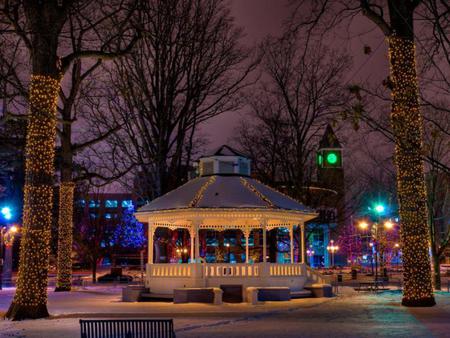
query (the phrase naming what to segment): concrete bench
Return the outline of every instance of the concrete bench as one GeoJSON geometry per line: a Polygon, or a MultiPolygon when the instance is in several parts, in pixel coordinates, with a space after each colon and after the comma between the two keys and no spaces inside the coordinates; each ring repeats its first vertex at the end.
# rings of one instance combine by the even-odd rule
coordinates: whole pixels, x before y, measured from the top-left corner
{"type": "Polygon", "coordinates": [[[291,289],[291,299],[307,298],[311,298],[312,296],[312,292],[309,290],[301,289],[303,290],[299,290],[293,291],[291,289]]]}
{"type": "Polygon", "coordinates": [[[317,298],[328,297],[326,298],[333,297],[333,295],[332,286],[329,284],[325,284],[316,283],[308,285],[303,288],[312,292],[313,297],[317,298]]]}
{"type": "Polygon", "coordinates": [[[247,287],[247,302],[252,303],[250,304],[256,305],[260,301],[289,301],[291,298],[291,292],[289,287],[247,287]]]}
{"type": "Polygon", "coordinates": [[[178,289],[174,289],[173,302],[177,304],[180,303],[188,303],[192,302],[207,303],[218,305],[222,304],[222,295],[223,291],[219,288],[180,288],[178,289]]]}
{"type": "Polygon", "coordinates": [[[136,286],[132,285],[134,286],[128,286],[122,289],[122,301],[125,302],[136,302],[140,301],[141,295],[142,293],[146,292],[146,288],[143,286],[136,286]]]}

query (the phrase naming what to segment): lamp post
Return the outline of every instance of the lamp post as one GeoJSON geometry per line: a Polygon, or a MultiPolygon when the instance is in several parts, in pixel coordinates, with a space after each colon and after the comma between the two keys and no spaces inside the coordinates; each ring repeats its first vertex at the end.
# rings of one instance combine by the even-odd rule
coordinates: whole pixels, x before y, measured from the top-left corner
{"type": "Polygon", "coordinates": [[[226,248],[227,246],[227,251],[228,263],[231,263],[230,256],[230,243],[225,243],[226,248]]]}
{"type": "MultiPolygon", "coordinates": [[[[383,227],[380,227],[380,221],[370,224],[367,221],[363,220],[358,223],[358,227],[363,231],[370,230],[372,240],[369,244],[372,250],[372,257],[371,261],[372,269],[372,276],[374,272],[373,263],[373,255],[375,255],[375,280],[379,279],[378,278],[378,260],[380,236],[381,231],[386,230],[390,230],[394,229],[395,225],[391,220],[387,220],[383,223],[383,227]]],[[[375,211],[379,214],[383,213],[385,209],[383,205],[375,205],[375,211]]]]}
{"type": "Polygon", "coordinates": [[[336,245],[334,245],[334,240],[330,240],[330,245],[327,246],[327,250],[330,254],[331,253],[332,260],[332,265],[334,268],[334,255],[339,249],[340,248],[336,245]]]}
{"type": "Polygon", "coordinates": [[[315,253],[313,249],[312,251],[312,248],[308,248],[306,252],[308,257],[309,257],[309,263],[312,268],[313,265],[311,261],[313,255],[314,256],[315,253]]]}

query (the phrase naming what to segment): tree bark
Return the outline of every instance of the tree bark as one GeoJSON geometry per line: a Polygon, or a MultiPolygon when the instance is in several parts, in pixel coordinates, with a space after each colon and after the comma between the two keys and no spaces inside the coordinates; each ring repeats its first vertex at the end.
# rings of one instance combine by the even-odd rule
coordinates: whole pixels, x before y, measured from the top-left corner
{"type": "Polygon", "coordinates": [[[29,89],[29,104],[30,114],[27,133],[25,152],[25,176],[23,218],[23,225],[19,268],[16,293],[8,311],[6,317],[14,320],[43,318],[48,316],[47,303],[47,278],[50,247],[53,198],[53,183],[56,133],[56,118],[57,104],[61,77],[57,53],[59,32],[67,16],[67,6],[59,7],[56,2],[46,2],[42,3],[29,0],[24,2],[24,7],[28,25],[33,33],[30,40],[32,73],[29,89]]]}
{"type": "Polygon", "coordinates": [[[29,100],[31,113],[29,121],[26,144],[26,168],[24,194],[23,225],[19,268],[16,293],[13,301],[5,317],[15,320],[48,317],[47,304],[47,281],[48,263],[50,247],[53,195],[54,153],[54,149],[56,134],[56,107],[59,89],[59,79],[54,76],[55,72],[51,75],[32,74],[29,92],[30,96],[29,100]]]}
{"type": "MultiPolygon", "coordinates": [[[[401,238],[403,251],[404,285],[402,304],[406,306],[431,306],[435,305],[431,281],[430,261],[428,250],[429,231],[427,220],[426,191],[424,176],[424,167],[422,159],[423,150],[422,143],[422,119],[419,107],[418,88],[415,59],[415,46],[411,26],[407,34],[400,36],[394,34],[389,37],[389,47],[390,73],[392,84],[392,106],[391,119],[396,143],[395,150],[395,160],[397,168],[397,179],[399,206],[399,211],[402,227],[402,234],[401,238]]],[[[412,12],[410,21],[412,26],[412,12]]]]}
{"type": "Polygon", "coordinates": [[[433,276],[434,289],[437,290],[441,290],[441,282],[440,263],[440,256],[434,251],[436,250],[432,250],[432,254],[433,270],[434,273],[433,276]]]}
{"type": "Polygon", "coordinates": [[[56,292],[64,291],[71,291],[72,267],[72,257],[71,259],[73,236],[73,204],[74,190],[75,186],[73,182],[69,181],[62,181],[59,190],[59,208],[58,231],[58,245],[57,268],[57,284],[55,290],[56,292]]]}
{"type": "MultiPolygon", "coordinates": [[[[58,230],[58,245],[57,268],[57,283],[55,291],[71,291],[72,267],[72,261],[71,256],[72,252],[73,232],[73,215],[74,193],[75,185],[72,181],[73,171],[73,155],[71,135],[72,127],[70,123],[64,123],[61,138],[61,182],[59,190],[59,207],[58,230]]],[[[71,116],[72,104],[68,103],[62,114],[65,121],[70,121],[71,116]]]]}

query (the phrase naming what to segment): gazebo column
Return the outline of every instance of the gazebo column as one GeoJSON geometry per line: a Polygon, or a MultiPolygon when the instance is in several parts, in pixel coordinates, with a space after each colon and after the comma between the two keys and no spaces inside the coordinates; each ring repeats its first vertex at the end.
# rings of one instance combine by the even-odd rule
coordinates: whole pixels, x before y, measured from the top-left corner
{"type": "Polygon", "coordinates": [[[153,264],[154,262],[153,254],[154,248],[154,231],[155,233],[154,223],[153,223],[149,221],[148,224],[148,238],[149,236],[148,245],[148,264],[153,264]]]}
{"type": "Polygon", "coordinates": [[[267,222],[268,221],[264,220],[262,225],[263,235],[263,262],[266,263],[267,261],[267,241],[266,229],[267,227],[267,222]]]}
{"type": "Polygon", "coordinates": [[[300,224],[301,234],[301,263],[304,264],[305,262],[305,227],[304,223],[302,223],[300,224]]]}
{"type": "Polygon", "coordinates": [[[194,244],[195,232],[194,225],[189,228],[190,242],[190,263],[193,263],[194,259],[194,244]]]}
{"type": "Polygon", "coordinates": [[[289,228],[290,240],[290,258],[291,264],[294,263],[294,247],[293,234],[293,230],[294,226],[291,224],[289,228]]]}
{"type": "Polygon", "coordinates": [[[244,234],[244,235],[246,242],[246,247],[245,245],[246,253],[246,262],[248,265],[249,261],[249,240],[251,229],[245,229],[244,234]]]}
{"type": "Polygon", "coordinates": [[[199,237],[200,223],[196,223],[194,226],[195,238],[195,259],[197,262],[200,257],[200,244],[199,237]]]}

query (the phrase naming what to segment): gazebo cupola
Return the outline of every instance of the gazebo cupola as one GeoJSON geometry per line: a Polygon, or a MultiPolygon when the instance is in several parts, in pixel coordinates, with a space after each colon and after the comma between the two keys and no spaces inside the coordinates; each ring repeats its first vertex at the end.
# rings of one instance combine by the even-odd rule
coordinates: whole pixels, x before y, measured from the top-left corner
{"type": "Polygon", "coordinates": [[[199,160],[199,176],[222,175],[229,175],[250,176],[251,169],[250,165],[252,161],[246,157],[230,147],[226,145],[223,145],[210,155],[204,156],[199,160]]]}

